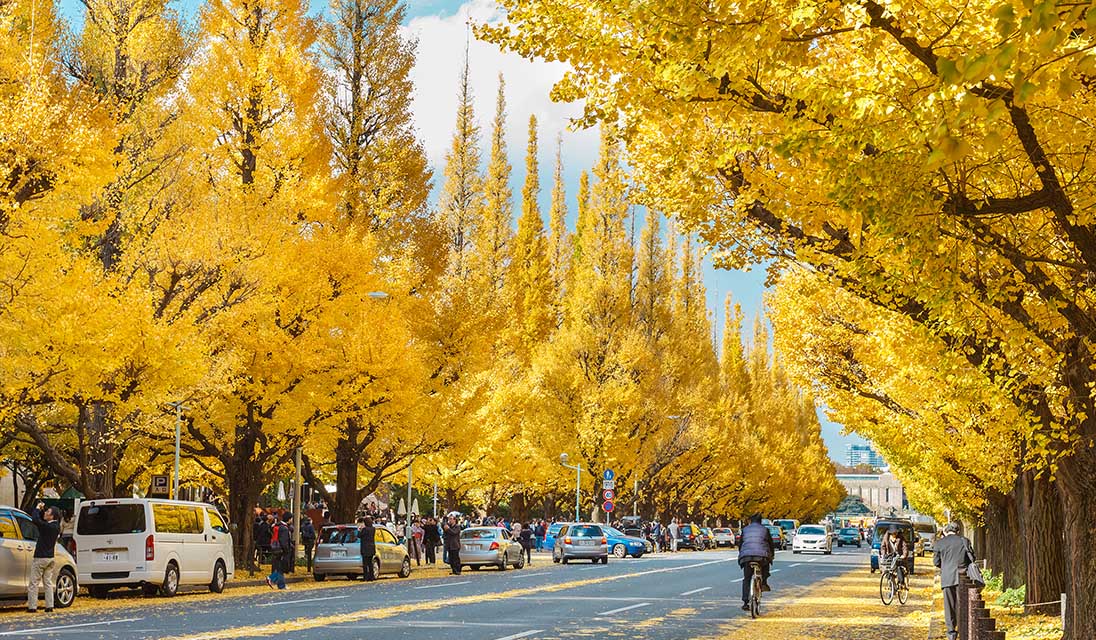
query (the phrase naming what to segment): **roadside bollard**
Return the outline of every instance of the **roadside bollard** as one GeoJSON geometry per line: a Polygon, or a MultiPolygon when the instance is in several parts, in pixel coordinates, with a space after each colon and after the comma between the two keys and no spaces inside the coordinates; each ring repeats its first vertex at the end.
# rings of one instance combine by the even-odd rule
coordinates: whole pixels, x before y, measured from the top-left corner
{"type": "Polygon", "coordinates": [[[956,596],[956,601],[957,617],[956,624],[959,634],[960,640],[971,640],[969,633],[968,613],[969,607],[968,593],[970,584],[965,575],[960,573],[956,596]]]}

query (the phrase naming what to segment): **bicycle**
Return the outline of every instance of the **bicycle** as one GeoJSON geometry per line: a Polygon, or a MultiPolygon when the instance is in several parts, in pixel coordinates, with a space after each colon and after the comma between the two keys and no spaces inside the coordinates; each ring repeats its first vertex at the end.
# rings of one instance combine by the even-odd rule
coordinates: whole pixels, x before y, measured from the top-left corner
{"type": "Polygon", "coordinates": [[[756,619],[760,614],[760,603],[762,595],[762,584],[761,567],[759,563],[751,561],[750,566],[753,573],[752,575],[749,607],[752,618],[756,619]]]}
{"type": "Polygon", "coordinates": [[[897,595],[900,604],[904,604],[908,601],[909,589],[907,577],[903,567],[899,566],[900,559],[896,557],[890,560],[881,574],[879,592],[883,604],[889,606],[897,595]]]}

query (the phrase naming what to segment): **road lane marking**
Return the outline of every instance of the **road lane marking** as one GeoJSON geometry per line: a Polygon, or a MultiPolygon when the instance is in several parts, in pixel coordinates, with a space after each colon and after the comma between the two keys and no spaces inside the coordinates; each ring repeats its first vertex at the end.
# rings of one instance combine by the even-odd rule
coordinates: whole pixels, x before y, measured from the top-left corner
{"type": "Polygon", "coordinates": [[[790,565],[789,569],[790,568],[793,568],[798,567],[802,565],[802,563],[795,563],[797,564],[790,565]]]}
{"type": "Polygon", "coordinates": [[[264,607],[285,605],[289,605],[312,602],[348,598],[348,595],[341,595],[337,596],[331,596],[288,601],[278,601],[255,605],[258,607],[264,607]]]}
{"type": "Polygon", "coordinates": [[[807,561],[808,563],[812,563],[817,561],[822,558],[820,557],[816,557],[807,561]]]}
{"type": "Polygon", "coordinates": [[[549,575],[551,572],[538,572],[534,573],[523,573],[512,576],[516,578],[527,577],[532,577],[536,576],[549,575]]]}
{"type": "Polygon", "coordinates": [[[648,606],[652,603],[649,602],[645,602],[632,605],[611,610],[599,613],[598,616],[607,616],[626,611],[640,608],[648,606]]]}
{"type": "MultiPolygon", "coordinates": [[[[378,607],[337,614],[321,615],[269,623],[244,625],[175,636],[162,637],[161,640],[224,640],[262,636],[274,634],[283,635],[330,626],[348,624],[369,620],[378,620],[411,613],[433,611],[450,607],[514,599],[525,596],[556,592],[628,579],[696,568],[729,562],[735,558],[722,558],[688,565],[682,565],[538,586],[533,586],[501,592],[492,592],[411,603],[378,607]]],[[[454,585],[458,583],[443,583],[437,586],[454,585]]]]}
{"type": "Polygon", "coordinates": [[[495,640],[516,640],[520,638],[524,638],[541,632],[544,630],[538,630],[534,629],[527,631],[498,638],[495,640]]]}
{"type": "Polygon", "coordinates": [[[427,589],[466,584],[470,584],[472,581],[459,581],[457,582],[447,582],[439,584],[431,585],[419,586],[413,588],[415,589],[427,589]]]}
{"type": "Polygon", "coordinates": [[[14,631],[0,632],[0,636],[25,635],[31,635],[69,629],[106,625],[110,625],[143,620],[145,618],[130,618],[128,619],[123,619],[75,624],[14,631]]]}
{"type": "Polygon", "coordinates": [[[782,570],[780,569],[773,569],[769,572],[772,574],[772,573],[776,573],[782,570]]]}
{"type": "Polygon", "coordinates": [[[713,587],[704,587],[685,592],[680,594],[680,596],[687,596],[695,594],[711,589],[713,587]]]}

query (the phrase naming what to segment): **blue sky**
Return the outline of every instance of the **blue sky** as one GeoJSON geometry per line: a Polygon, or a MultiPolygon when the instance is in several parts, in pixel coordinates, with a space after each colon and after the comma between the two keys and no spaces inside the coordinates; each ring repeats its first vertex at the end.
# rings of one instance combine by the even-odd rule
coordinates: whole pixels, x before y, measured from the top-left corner
{"type": "MultiPolygon", "coordinates": [[[[579,114],[579,105],[556,105],[547,99],[549,89],[566,68],[561,65],[527,61],[485,43],[473,42],[470,48],[472,80],[477,116],[484,131],[490,126],[499,72],[506,78],[509,119],[506,136],[511,162],[516,166],[511,185],[516,197],[520,198],[528,115],[536,114],[540,123],[540,164],[542,175],[542,211],[548,211],[550,184],[556,134],[562,134],[566,184],[573,214],[579,173],[596,159],[597,135],[592,131],[567,131],[569,119],[579,114]]],[[[413,78],[416,84],[415,111],[418,129],[440,184],[444,155],[455,117],[457,81],[470,16],[474,21],[488,21],[500,18],[492,0],[408,0],[408,31],[419,39],[419,57],[413,78]]],[[[719,271],[706,262],[705,273],[709,305],[718,334],[722,334],[724,298],[730,293],[746,314],[745,330],[749,331],[753,317],[763,309],[765,271],[719,271]]],[[[835,461],[844,462],[846,444],[864,442],[857,436],[844,436],[839,425],[829,422],[821,411],[824,439],[835,461]]],[[[79,28],[82,9],[79,0],[60,0],[61,12],[79,28]]],[[[201,3],[197,0],[178,0],[173,4],[192,20],[201,3]]],[[[327,9],[327,0],[310,0],[315,14],[327,9]]]]}

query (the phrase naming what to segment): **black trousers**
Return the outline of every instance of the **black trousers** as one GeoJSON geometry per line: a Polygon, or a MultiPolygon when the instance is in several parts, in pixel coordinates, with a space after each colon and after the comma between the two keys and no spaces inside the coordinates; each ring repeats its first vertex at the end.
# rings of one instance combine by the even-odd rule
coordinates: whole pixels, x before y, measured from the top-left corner
{"type": "Polygon", "coordinates": [[[751,583],[754,573],[750,562],[757,562],[761,568],[761,574],[763,582],[767,584],[770,573],[770,564],[768,559],[753,559],[746,557],[740,565],[743,570],[742,593],[742,600],[744,604],[749,604],[751,587],[751,583]]]}
{"type": "Polygon", "coordinates": [[[303,542],[307,571],[312,571],[313,563],[314,541],[306,541],[303,542]]]}
{"type": "Polygon", "coordinates": [[[376,556],[374,555],[366,555],[362,554],[363,578],[366,581],[374,581],[377,577],[374,572],[375,568],[374,560],[376,556]]]}
{"type": "Polygon", "coordinates": [[[428,564],[436,564],[436,545],[433,541],[429,541],[425,543],[425,559],[428,564]]]}
{"type": "Polygon", "coordinates": [[[532,546],[530,545],[528,546],[524,546],[525,554],[526,554],[527,564],[531,564],[531,558],[532,546]]]}
{"type": "Polygon", "coordinates": [[[951,586],[949,587],[943,587],[944,603],[944,617],[949,640],[954,640],[958,634],[957,630],[958,626],[958,586],[951,586]]]}
{"type": "Polygon", "coordinates": [[[449,564],[453,573],[459,575],[461,572],[461,567],[460,554],[459,550],[448,550],[448,558],[449,564]]]}

